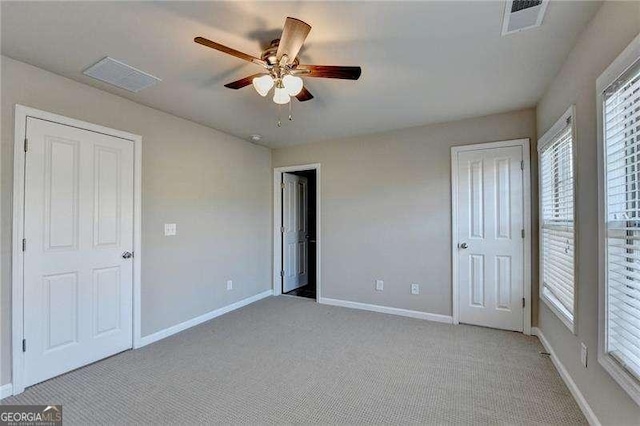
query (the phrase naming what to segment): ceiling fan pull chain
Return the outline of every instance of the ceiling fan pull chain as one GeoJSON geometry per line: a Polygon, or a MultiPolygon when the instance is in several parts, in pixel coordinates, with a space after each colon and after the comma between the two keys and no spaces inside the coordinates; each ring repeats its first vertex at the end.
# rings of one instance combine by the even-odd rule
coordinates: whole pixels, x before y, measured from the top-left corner
{"type": "Polygon", "coordinates": [[[281,122],[281,105],[278,105],[278,116],[277,127],[281,127],[282,123],[281,122]]]}
{"type": "Polygon", "coordinates": [[[291,99],[289,102],[289,115],[288,117],[289,121],[293,121],[292,112],[292,106],[293,102],[291,99]]]}

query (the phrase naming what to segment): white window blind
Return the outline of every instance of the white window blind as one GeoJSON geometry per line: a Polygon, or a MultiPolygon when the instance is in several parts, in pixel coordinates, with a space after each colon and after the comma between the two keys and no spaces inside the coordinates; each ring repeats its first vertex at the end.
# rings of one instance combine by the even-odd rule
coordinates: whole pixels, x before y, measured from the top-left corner
{"type": "Polygon", "coordinates": [[[605,151],[606,213],[606,248],[607,252],[606,291],[606,341],[605,350],[636,378],[640,378],[640,62],[604,91],[603,106],[603,127],[605,151]]]}
{"type": "Polygon", "coordinates": [[[564,119],[564,121],[557,132],[540,149],[540,178],[541,228],[540,232],[541,256],[542,297],[551,304],[557,314],[573,328],[575,282],[574,277],[574,246],[575,241],[574,218],[574,187],[573,148],[571,116],[564,119]]]}

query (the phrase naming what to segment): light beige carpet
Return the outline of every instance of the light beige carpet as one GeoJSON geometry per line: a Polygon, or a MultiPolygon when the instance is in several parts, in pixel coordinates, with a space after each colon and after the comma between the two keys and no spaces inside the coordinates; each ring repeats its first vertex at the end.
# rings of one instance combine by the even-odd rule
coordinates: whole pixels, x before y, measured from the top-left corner
{"type": "Polygon", "coordinates": [[[312,300],[282,296],[268,298],[138,350],[126,352],[27,389],[23,394],[3,400],[3,404],[62,404],[66,424],[310,423],[443,424],[585,424],[586,420],[548,358],[539,354],[543,349],[537,338],[515,333],[462,325],[456,326],[317,304],[312,300]]]}

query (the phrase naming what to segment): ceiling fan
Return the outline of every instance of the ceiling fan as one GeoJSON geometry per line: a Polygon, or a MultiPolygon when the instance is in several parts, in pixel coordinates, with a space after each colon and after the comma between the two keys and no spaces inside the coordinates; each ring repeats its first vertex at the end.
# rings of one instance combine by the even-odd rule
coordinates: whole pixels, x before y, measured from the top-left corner
{"type": "Polygon", "coordinates": [[[305,40],[311,29],[310,25],[296,18],[287,17],[285,23],[281,38],[272,41],[270,46],[263,51],[260,58],[250,55],[201,37],[196,37],[194,41],[200,44],[236,57],[263,67],[266,70],[227,84],[224,86],[236,90],[252,84],[258,93],[265,98],[274,86],[275,87],[273,101],[277,104],[283,105],[289,103],[291,97],[295,97],[302,102],[313,99],[313,95],[304,87],[304,83],[301,77],[328,78],[338,79],[357,80],[361,74],[361,68],[356,66],[339,66],[305,65],[300,64],[297,56],[305,40]]]}

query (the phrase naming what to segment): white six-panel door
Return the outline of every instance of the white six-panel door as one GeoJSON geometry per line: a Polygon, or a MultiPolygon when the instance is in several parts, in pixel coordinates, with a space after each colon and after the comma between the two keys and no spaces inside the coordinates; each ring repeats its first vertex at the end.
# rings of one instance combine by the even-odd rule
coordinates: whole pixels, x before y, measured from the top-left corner
{"type": "Polygon", "coordinates": [[[132,259],[122,255],[133,250],[133,142],[36,118],[28,118],[26,128],[29,147],[25,159],[25,201],[24,234],[26,241],[24,256],[24,332],[25,346],[24,385],[28,386],[130,348],[132,343],[132,259]]]}
{"type": "Polygon", "coordinates": [[[458,151],[458,183],[455,193],[457,197],[457,232],[459,321],[464,323],[523,332],[524,258],[524,215],[523,172],[521,168],[523,153],[521,146],[458,151]]]}
{"type": "Polygon", "coordinates": [[[285,293],[308,284],[309,275],[308,270],[309,261],[308,256],[309,249],[307,220],[308,216],[308,180],[304,177],[289,173],[283,173],[283,269],[284,273],[283,280],[283,292],[285,293]]]}

